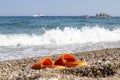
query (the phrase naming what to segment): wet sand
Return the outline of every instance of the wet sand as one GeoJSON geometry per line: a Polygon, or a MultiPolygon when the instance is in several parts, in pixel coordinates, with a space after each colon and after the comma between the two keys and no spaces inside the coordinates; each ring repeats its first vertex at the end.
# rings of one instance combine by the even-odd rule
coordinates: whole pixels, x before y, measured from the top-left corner
{"type": "MultiPolygon", "coordinates": [[[[120,48],[109,48],[111,49],[106,49],[98,50],[88,51],[72,53],[78,60],[82,60],[87,62],[88,65],[83,67],[77,67],[61,69],[55,69],[51,68],[41,69],[37,70],[31,69],[32,64],[38,61],[44,57],[37,57],[21,59],[17,60],[13,60],[1,61],[0,64],[0,80],[120,80],[120,48]]],[[[53,56],[48,56],[51,57],[54,61],[59,55],[51,55],[53,56]]]]}

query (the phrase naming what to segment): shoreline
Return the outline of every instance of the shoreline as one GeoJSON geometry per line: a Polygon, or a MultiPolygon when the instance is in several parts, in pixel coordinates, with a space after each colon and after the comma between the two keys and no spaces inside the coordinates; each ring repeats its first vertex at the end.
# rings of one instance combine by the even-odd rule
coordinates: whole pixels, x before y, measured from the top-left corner
{"type": "MultiPolygon", "coordinates": [[[[101,79],[108,80],[119,80],[120,78],[120,48],[106,48],[108,49],[96,50],[88,51],[73,53],[74,56],[79,60],[83,60],[87,62],[88,64],[88,66],[82,67],[67,68],[59,70],[58,69],[54,69],[50,68],[38,70],[31,69],[32,64],[38,61],[44,57],[39,57],[27,58],[16,60],[12,60],[0,61],[0,80],[49,80],[81,80],[79,79],[86,80],[97,80],[95,79],[103,80],[101,79]],[[49,71],[49,75],[48,73],[49,71]]],[[[48,56],[50,57],[54,60],[61,54],[57,54],[55,55],[48,56]]]]}

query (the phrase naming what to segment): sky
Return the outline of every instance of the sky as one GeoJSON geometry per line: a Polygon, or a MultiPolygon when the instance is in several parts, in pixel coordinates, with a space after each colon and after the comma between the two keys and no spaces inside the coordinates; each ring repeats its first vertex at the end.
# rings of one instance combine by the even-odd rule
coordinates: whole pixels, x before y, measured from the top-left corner
{"type": "Polygon", "coordinates": [[[97,14],[95,13],[107,13],[113,16],[120,16],[120,0],[0,0],[0,16],[31,16],[35,14],[40,13],[46,16],[74,16],[89,15],[93,16],[97,14]]]}

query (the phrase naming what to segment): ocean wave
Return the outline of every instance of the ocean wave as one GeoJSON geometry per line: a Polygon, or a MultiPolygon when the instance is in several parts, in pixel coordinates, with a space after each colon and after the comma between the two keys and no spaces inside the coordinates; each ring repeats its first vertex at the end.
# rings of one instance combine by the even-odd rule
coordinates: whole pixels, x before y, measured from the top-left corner
{"type": "Polygon", "coordinates": [[[120,39],[120,29],[108,30],[110,29],[101,28],[97,26],[93,27],[84,27],[81,29],[76,28],[72,28],[66,27],[62,30],[58,28],[56,29],[46,30],[44,34],[40,35],[32,34],[33,35],[25,34],[0,34],[0,46],[16,46],[21,45],[25,46],[30,45],[44,45],[48,44],[57,45],[74,44],[79,43],[79,44],[83,43],[92,42],[101,42],[106,41],[104,42],[111,41],[119,41],[120,39]]]}

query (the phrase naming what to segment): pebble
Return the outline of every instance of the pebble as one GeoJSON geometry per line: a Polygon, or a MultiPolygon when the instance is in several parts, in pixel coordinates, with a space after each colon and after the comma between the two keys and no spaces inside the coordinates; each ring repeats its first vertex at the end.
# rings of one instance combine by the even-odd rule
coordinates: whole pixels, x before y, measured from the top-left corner
{"type": "MultiPolygon", "coordinates": [[[[79,53],[73,53],[77,59],[85,61],[88,63],[88,66],[81,67],[67,68],[60,70],[48,68],[40,70],[35,70],[31,69],[31,65],[41,59],[43,57],[37,57],[22,59],[18,60],[14,60],[2,61],[0,63],[0,80],[120,80],[120,48],[112,48],[110,49],[97,50],[91,51],[86,51],[79,53]]],[[[53,55],[51,56],[53,60],[57,60],[55,59],[60,55],[53,55]]]]}

